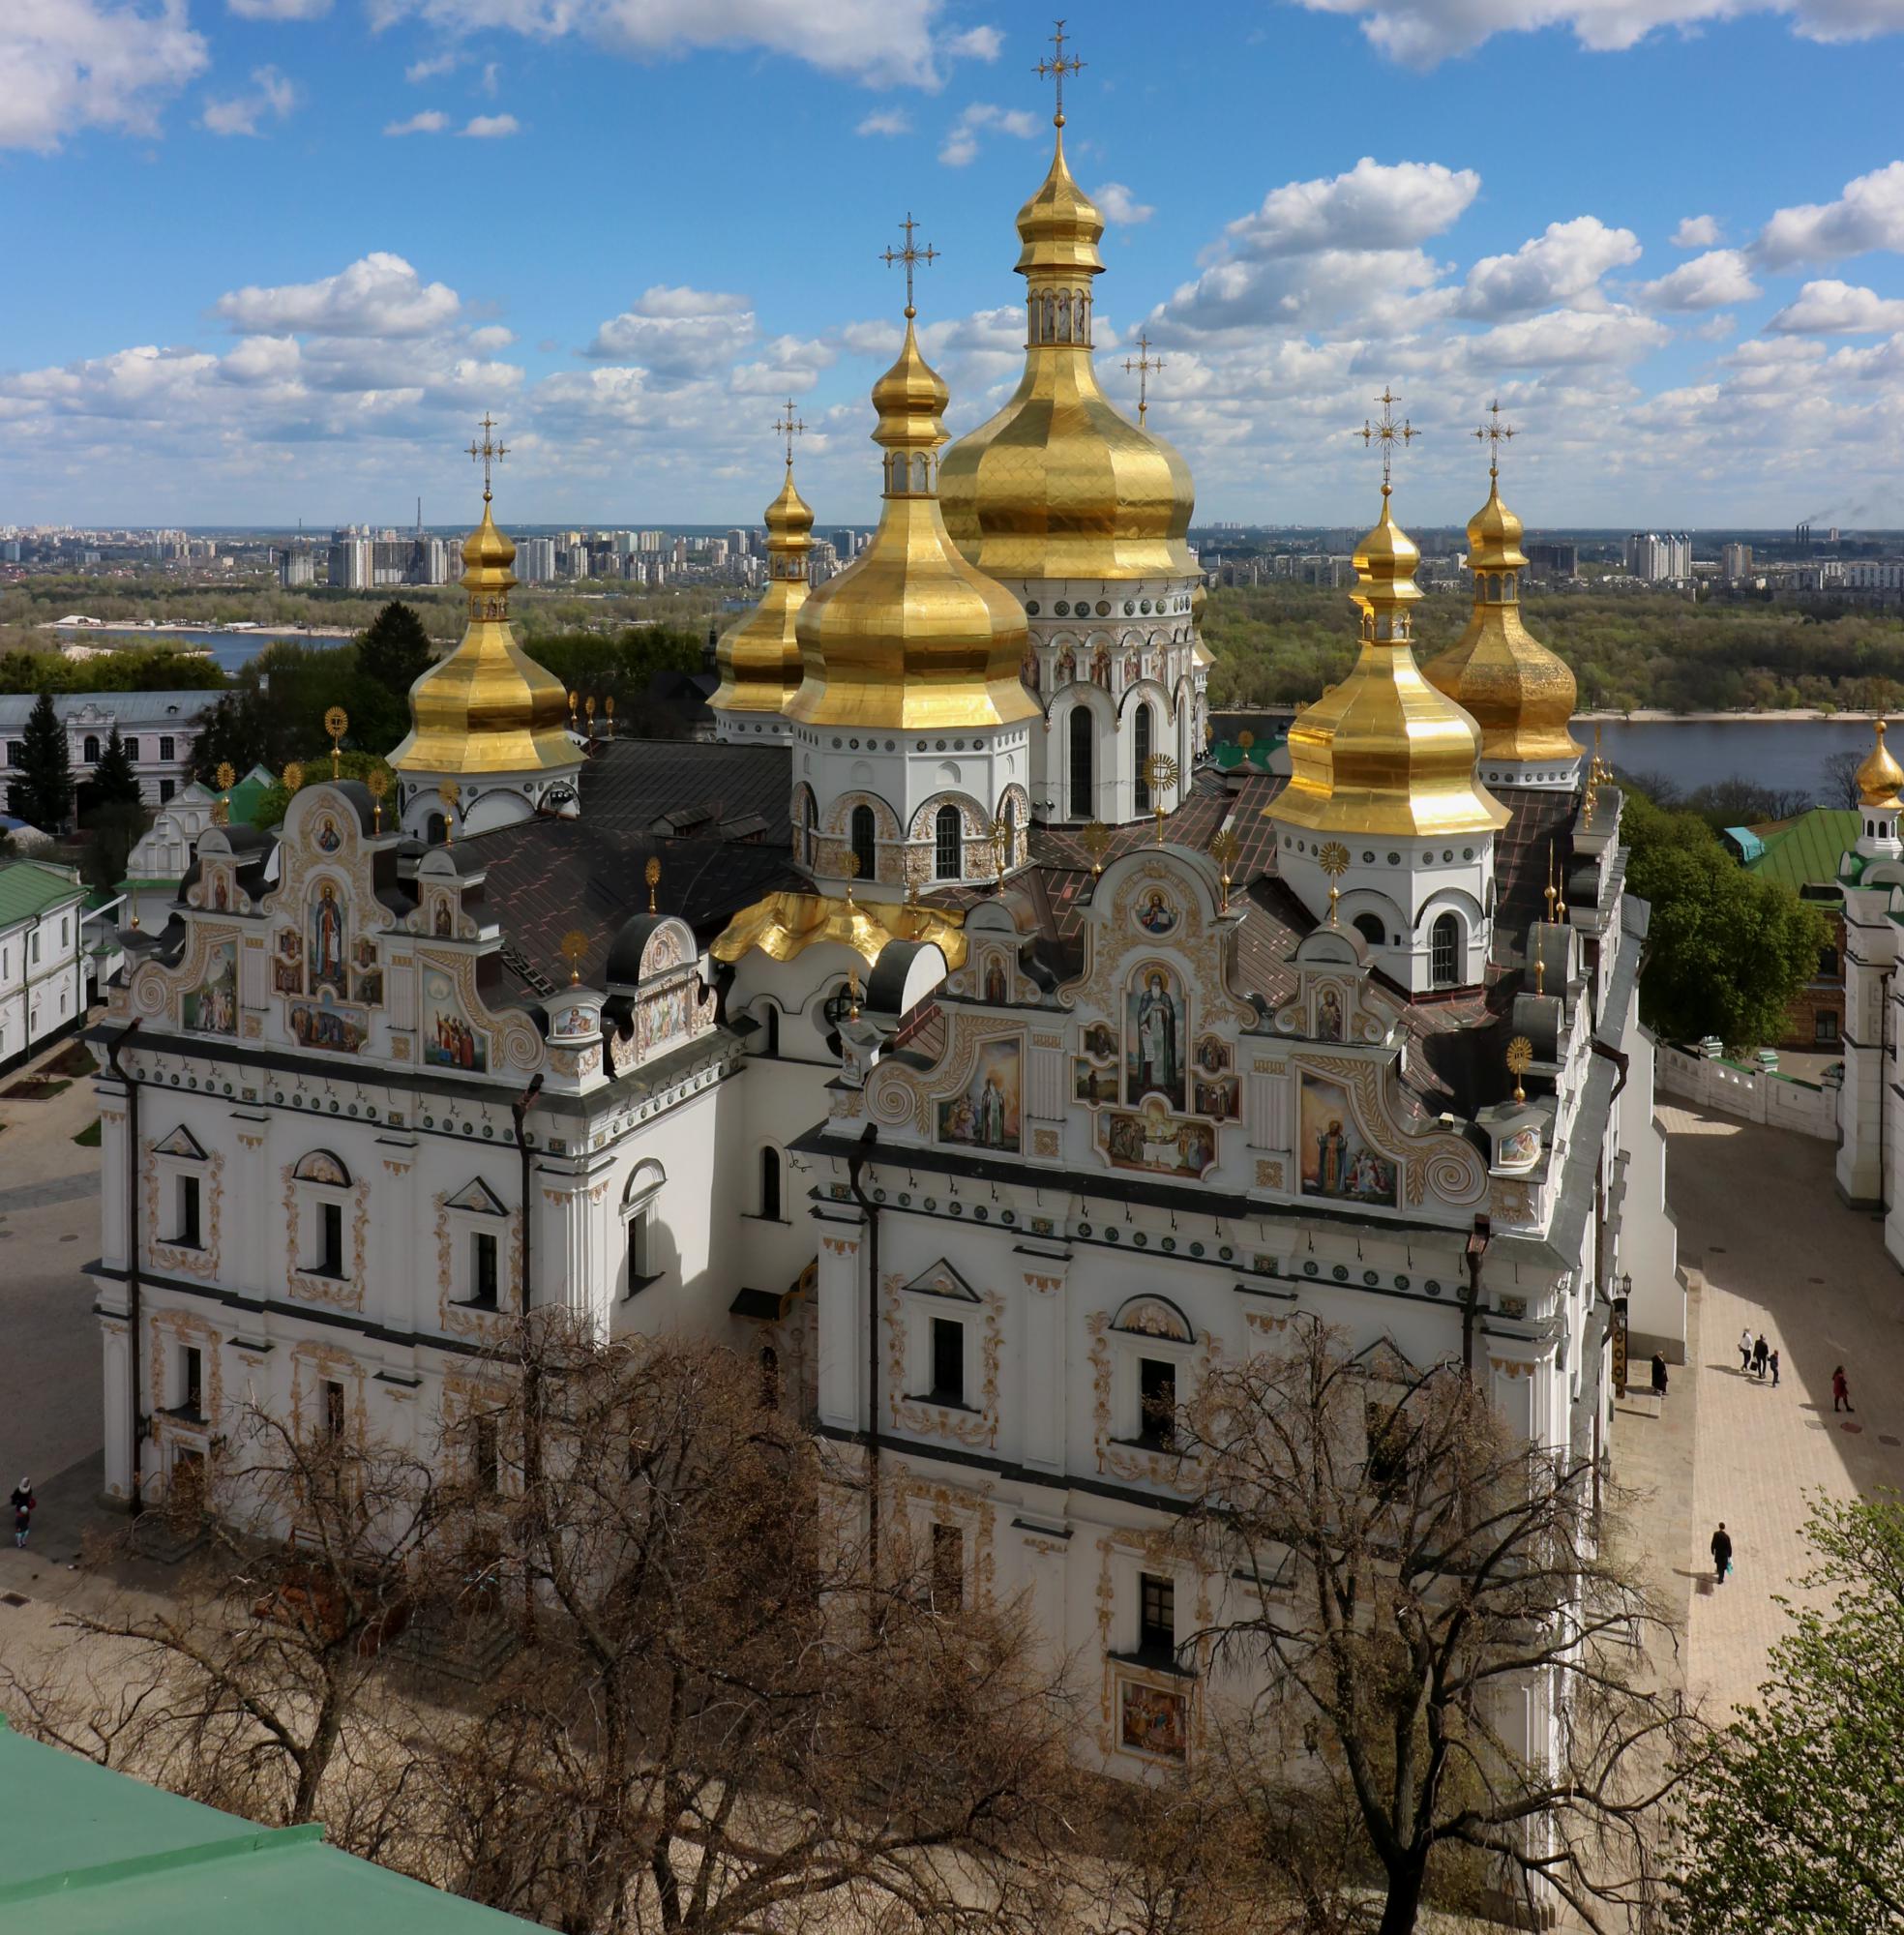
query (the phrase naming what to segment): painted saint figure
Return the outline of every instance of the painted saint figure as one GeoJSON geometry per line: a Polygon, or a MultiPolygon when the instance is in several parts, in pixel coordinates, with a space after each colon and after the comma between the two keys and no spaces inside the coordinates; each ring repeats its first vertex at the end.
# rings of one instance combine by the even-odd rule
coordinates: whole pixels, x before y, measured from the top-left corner
{"type": "Polygon", "coordinates": [[[344,956],[344,922],[342,908],[338,905],[335,885],[327,880],[320,889],[320,897],[312,911],[312,985],[313,990],[328,984],[342,992],[345,989],[344,956]]]}
{"type": "Polygon", "coordinates": [[[1318,1179],[1321,1194],[1339,1195],[1345,1191],[1345,1159],[1347,1152],[1347,1142],[1339,1119],[1330,1119],[1326,1129],[1318,1136],[1319,1157],[1318,1179]]]}
{"type": "Polygon", "coordinates": [[[1147,1092],[1159,1092],[1180,1107],[1182,1075],[1178,1053],[1179,1005],[1170,991],[1166,975],[1155,968],[1145,975],[1143,994],[1135,1001],[1134,1085],[1127,1101],[1135,1102],[1147,1092]]]}

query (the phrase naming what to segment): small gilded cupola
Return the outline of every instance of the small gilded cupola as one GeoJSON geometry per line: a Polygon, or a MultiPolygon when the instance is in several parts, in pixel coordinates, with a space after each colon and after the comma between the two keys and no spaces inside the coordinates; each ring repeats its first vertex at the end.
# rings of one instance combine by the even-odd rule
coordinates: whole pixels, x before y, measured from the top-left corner
{"type": "Polygon", "coordinates": [[[1427,679],[1473,716],[1481,732],[1480,772],[1488,784],[1570,789],[1578,779],[1583,751],[1567,730],[1576,700],[1576,678],[1563,662],[1524,628],[1518,600],[1519,575],[1528,562],[1521,549],[1523,525],[1499,496],[1498,444],[1516,432],[1501,423],[1498,402],[1477,437],[1494,442],[1498,457],[1490,465],[1490,497],[1467,526],[1470,569],[1473,580],[1473,612],[1458,642],[1425,666],[1427,679]]]}
{"type": "Polygon", "coordinates": [[[1015,597],[967,559],[946,532],[936,491],[949,392],[921,353],[912,296],[912,271],[937,253],[914,246],[908,215],[905,248],[885,254],[907,272],[905,330],[899,357],[873,386],[874,440],[882,450],[883,494],[879,526],[849,567],[810,593],[796,618],[804,679],[787,706],[795,757],[792,810],[798,860],[815,878],[832,883],[850,877],[898,888],[934,881],[997,878],[1025,863],[1029,821],[1030,725],[1041,713],[1019,677],[1026,644],[1026,615],[1015,597]]]}
{"type": "Polygon", "coordinates": [[[408,695],[412,729],[389,758],[399,779],[403,830],[431,841],[492,830],[543,812],[574,814],[582,757],[568,729],[568,699],[561,683],[521,648],[508,616],[516,547],[492,521],[492,464],[508,452],[492,438],[493,421],[485,417],[482,441],[469,449],[485,469],[482,520],[462,547],[467,611],[465,631],[457,648],[419,676],[408,695]]]}
{"type": "Polygon", "coordinates": [[[1904,770],[1888,749],[1886,722],[1881,718],[1874,721],[1874,742],[1871,751],[1854,775],[1859,797],[1859,833],[1855,851],[1865,859],[1896,859],[1904,850],[1899,839],[1899,816],[1904,813],[1904,797],[1900,797],[1900,789],[1904,789],[1904,770]]]}
{"type": "Polygon", "coordinates": [[[723,742],[770,741],[787,736],[786,707],[803,683],[804,670],[795,622],[808,595],[814,513],[796,489],[793,474],[793,438],[805,430],[788,399],[784,415],[772,428],[786,438],[786,471],[782,489],[763,513],[767,538],[767,581],[758,606],[720,639],[715,657],[721,683],[709,701],[717,716],[716,734],[723,742]]]}
{"type": "Polygon", "coordinates": [[[1362,616],[1358,659],[1342,682],[1298,713],[1289,735],[1293,778],[1264,813],[1278,827],[1278,867],[1311,910],[1355,927],[1390,978],[1412,991],[1478,984],[1493,925],[1493,836],[1510,816],[1477,779],[1480,731],[1467,712],[1423,677],[1413,651],[1412,608],[1423,596],[1414,579],[1420,551],[1393,519],[1386,459],[1392,447],[1416,433],[1391,416],[1394,398],[1384,391],[1383,422],[1364,427],[1367,437],[1384,442],[1381,519],[1355,549],[1354,599],[1362,616]]]}

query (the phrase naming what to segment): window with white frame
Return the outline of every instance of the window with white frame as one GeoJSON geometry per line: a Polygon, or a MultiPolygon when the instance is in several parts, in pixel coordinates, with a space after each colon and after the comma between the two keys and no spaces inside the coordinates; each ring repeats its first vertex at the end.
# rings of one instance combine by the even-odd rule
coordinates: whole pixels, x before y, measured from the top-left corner
{"type": "Polygon", "coordinates": [[[660,1162],[646,1159],[638,1164],[625,1190],[621,1213],[624,1235],[623,1296],[633,1297],[663,1274],[658,1216],[659,1201],[667,1177],[660,1162]]]}
{"type": "Polygon", "coordinates": [[[179,1398],[175,1410],[176,1414],[193,1421],[202,1421],[204,1414],[204,1361],[202,1349],[196,1346],[178,1346],[179,1398]]]}
{"type": "Polygon", "coordinates": [[[180,1248],[203,1249],[207,1220],[207,1160],[204,1150],[182,1124],[154,1145],[154,1159],[158,1166],[162,1227],[152,1232],[155,1240],[180,1248]]]}
{"type": "Polygon", "coordinates": [[[1149,1450],[1173,1452],[1180,1449],[1179,1415],[1187,1391],[1195,1334],[1183,1313],[1170,1300],[1153,1295],[1129,1298],[1116,1314],[1110,1330],[1116,1350],[1113,1365],[1113,1436],[1149,1450]]]}
{"type": "Polygon", "coordinates": [[[299,1247],[299,1268],[306,1274],[345,1282],[351,1274],[345,1235],[351,1178],[341,1159],[327,1149],[309,1152],[294,1166],[293,1178],[297,1193],[299,1247]]]}
{"type": "Polygon", "coordinates": [[[452,1300],[479,1308],[495,1309],[500,1304],[508,1214],[500,1199],[479,1176],[443,1202],[454,1234],[452,1300]]]}
{"type": "Polygon", "coordinates": [[[914,1401],[959,1408],[974,1408],[970,1394],[979,1386],[976,1358],[981,1299],[956,1269],[943,1258],[904,1287],[899,1314],[904,1393],[914,1401]]]}

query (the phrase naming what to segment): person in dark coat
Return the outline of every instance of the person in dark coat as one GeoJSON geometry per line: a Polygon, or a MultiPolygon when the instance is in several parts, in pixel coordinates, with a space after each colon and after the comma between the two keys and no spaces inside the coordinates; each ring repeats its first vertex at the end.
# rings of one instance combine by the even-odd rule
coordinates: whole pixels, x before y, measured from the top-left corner
{"type": "Polygon", "coordinates": [[[1770,1351],[1765,1335],[1761,1333],[1757,1338],[1754,1346],[1752,1360],[1755,1373],[1761,1380],[1765,1377],[1770,1351]]]}
{"type": "Polygon", "coordinates": [[[1780,1380],[1780,1352],[1775,1348],[1770,1353],[1769,1363],[1773,1388],[1778,1387],[1780,1380]]]}
{"type": "Polygon", "coordinates": [[[1722,1521],[1711,1537],[1711,1546],[1716,1584],[1723,1584],[1732,1565],[1733,1546],[1725,1526],[1722,1521]]]}
{"type": "Polygon", "coordinates": [[[1834,1401],[1833,1407],[1834,1413],[1841,1409],[1855,1413],[1855,1407],[1850,1404],[1848,1383],[1844,1369],[1841,1364],[1833,1370],[1831,1382],[1834,1401]]]}
{"type": "Polygon", "coordinates": [[[24,1475],[10,1497],[14,1514],[15,1539],[16,1548],[24,1548],[28,1541],[31,1514],[37,1504],[30,1479],[24,1475]]]}
{"type": "Polygon", "coordinates": [[[1662,1354],[1656,1352],[1651,1357],[1651,1386],[1653,1394],[1661,1400],[1666,1395],[1668,1387],[1668,1372],[1667,1365],[1662,1354]]]}

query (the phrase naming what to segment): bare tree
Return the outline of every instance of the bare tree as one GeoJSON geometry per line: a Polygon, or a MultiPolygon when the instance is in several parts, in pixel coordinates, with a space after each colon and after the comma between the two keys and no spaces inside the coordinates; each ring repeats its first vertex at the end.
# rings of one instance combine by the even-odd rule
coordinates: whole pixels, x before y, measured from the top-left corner
{"type": "Polygon", "coordinates": [[[1205,1484],[1183,1532],[1209,1572],[1237,1581],[1206,1638],[1247,1691],[1215,1706],[1210,1775],[1256,1825],[1257,1844],[1311,1903],[1313,1926],[1378,1926],[1383,1935],[1409,1935],[1425,1901],[1469,1905],[1509,1892],[1562,1901],[1597,1931],[1608,1910],[1651,1899],[1661,1870],[1661,1805],[1698,1731],[1679,1693],[1648,1672],[1647,1642],[1673,1648],[1670,1621],[1604,1538],[1592,1462],[1517,1441],[1457,1363],[1414,1372],[1391,1354],[1378,1362],[1351,1355],[1338,1332],[1298,1316],[1288,1350],[1212,1376],[1189,1423],[1205,1484]],[[1519,1717],[1544,1690],[1556,1717],[1532,1740],[1519,1717]]]}
{"type": "Polygon", "coordinates": [[[1858,774],[1865,756],[1855,749],[1841,749],[1827,756],[1823,762],[1820,803],[1832,808],[1856,810],[1861,805],[1861,793],[1858,774]]]}
{"type": "Polygon", "coordinates": [[[415,1774],[396,1736],[387,1688],[369,1700],[379,1652],[437,1586],[433,1558],[437,1497],[428,1465],[409,1454],[325,1431],[305,1435],[259,1410],[247,1409],[231,1446],[215,1462],[205,1496],[209,1543],[186,1563],[166,1598],[125,1593],[97,1610],[72,1609],[57,1623],[73,1644],[50,1660],[7,1667],[7,1691],[37,1735],[209,1803],[274,1825],[325,1817],[337,1842],[371,1857],[382,1853],[405,1809],[415,1774]]]}
{"type": "Polygon", "coordinates": [[[520,1552],[537,1604],[536,1642],[499,1674],[482,1712],[451,1730],[438,1762],[438,1806],[460,1890],[579,1935],[838,1926],[849,1908],[879,1929],[1006,1929],[1034,1917],[1046,1884],[1036,1861],[1068,1782],[1065,1716],[1032,1659],[1023,1617],[990,1605],[979,1564],[919,1563],[888,1503],[879,1574],[868,1565],[863,1492],[830,1479],[815,1441],[766,1400],[759,1370],[719,1348],[686,1341],[594,1344],[548,1313],[510,1349],[515,1379],[496,1414],[509,1477],[484,1509],[520,1552]]]}

